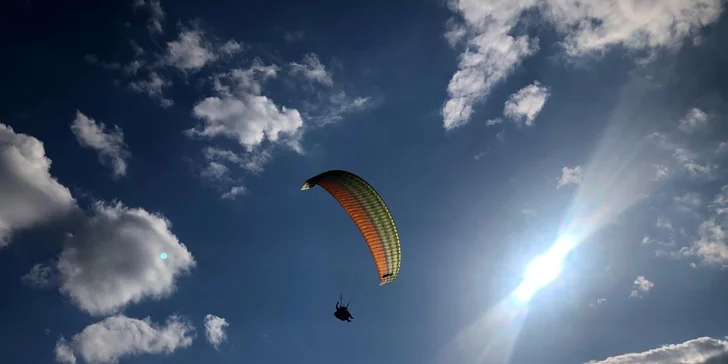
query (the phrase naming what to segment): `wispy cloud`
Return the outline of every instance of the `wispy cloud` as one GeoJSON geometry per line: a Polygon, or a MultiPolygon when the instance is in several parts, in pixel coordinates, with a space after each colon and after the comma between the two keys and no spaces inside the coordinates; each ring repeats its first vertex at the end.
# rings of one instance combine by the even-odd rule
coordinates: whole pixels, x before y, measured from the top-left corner
{"type": "Polygon", "coordinates": [[[76,117],[71,125],[71,129],[80,145],[84,147],[92,149],[98,153],[100,161],[105,165],[109,165],[113,172],[114,177],[125,176],[127,169],[127,161],[131,155],[124,141],[124,137],[122,129],[115,125],[113,129],[108,130],[103,122],[97,122],[77,110],[76,117]]]}
{"type": "Polygon", "coordinates": [[[147,12],[149,16],[147,26],[148,30],[153,34],[161,34],[164,32],[163,27],[163,22],[165,17],[165,13],[161,5],[161,0],[134,0],[133,5],[134,9],[143,9],[147,12]]]}
{"type": "Polygon", "coordinates": [[[291,74],[296,75],[300,75],[309,80],[320,83],[326,86],[333,86],[333,80],[331,74],[323,65],[315,54],[310,53],[305,55],[301,63],[291,62],[289,66],[291,74]]]}
{"type": "Polygon", "coordinates": [[[42,264],[35,264],[28,273],[22,276],[21,280],[26,283],[32,286],[40,288],[44,288],[50,286],[52,282],[53,278],[53,272],[52,268],[46,265],[42,264]]]}
{"type": "Polygon", "coordinates": [[[221,197],[221,199],[234,200],[240,196],[247,194],[248,190],[243,186],[233,186],[228,192],[224,193],[221,197]]]}
{"type": "Polygon", "coordinates": [[[493,118],[495,119],[490,119],[486,120],[486,124],[487,126],[491,126],[499,124],[500,124],[504,121],[500,118],[493,118]]]}
{"type": "Polygon", "coordinates": [[[685,132],[690,133],[699,130],[703,128],[707,125],[708,119],[708,115],[700,109],[696,108],[691,108],[688,112],[679,122],[679,129],[685,132]]]}
{"type": "Polygon", "coordinates": [[[150,97],[159,101],[160,105],[165,109],[174,105],[174,101],[171,99],[164,96],[164,89],[168,88],[172,86],[172,82],[163,78],[155,71],[150,71],[147,79],[140,79],[130,82],[129,85],[130,89],[138,93],[146,94],[150,97]]]}

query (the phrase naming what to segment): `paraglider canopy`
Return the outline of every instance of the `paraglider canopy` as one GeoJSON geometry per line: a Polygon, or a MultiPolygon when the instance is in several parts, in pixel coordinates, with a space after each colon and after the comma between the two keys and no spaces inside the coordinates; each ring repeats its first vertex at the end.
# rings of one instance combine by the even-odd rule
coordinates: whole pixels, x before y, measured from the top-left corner
{"type": "Polygon", "coordinates": [[[339,170],[331,170],[315,176],[305,181],[300,190],[308,190],[317,185],[321,186],[335,198],[354,222],[364,238],[374,259],[381,285],[391,283],[398,275],[400,268],[401,254],[399,237],[395,223],[389,210],[381,197],[370,184],[360,177],[350,172],[339,170]]]}

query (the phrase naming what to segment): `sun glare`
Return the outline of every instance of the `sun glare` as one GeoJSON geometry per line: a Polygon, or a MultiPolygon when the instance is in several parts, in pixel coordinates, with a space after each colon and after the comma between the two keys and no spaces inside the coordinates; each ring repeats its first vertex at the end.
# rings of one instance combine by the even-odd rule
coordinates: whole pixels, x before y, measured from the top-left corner
{"type": "Polygon", "coordinates": [[[552,282],[558,277],[561,272],[563,259],[574,246],[573,240],[569,237],[562,237],[556,241],[549,251],[534,258],[527,267],[525,272],[523,281],[513,293],[516,298],[523,302],[528,302],[538,290],[552,282]]]}

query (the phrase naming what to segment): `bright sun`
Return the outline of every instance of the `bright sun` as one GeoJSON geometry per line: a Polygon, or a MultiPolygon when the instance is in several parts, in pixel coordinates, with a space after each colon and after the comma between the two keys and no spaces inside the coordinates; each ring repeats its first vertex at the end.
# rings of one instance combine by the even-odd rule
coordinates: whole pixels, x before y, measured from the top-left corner
{"type": "Polygon", "coordinates": [[[539,289],[547,285],[556,279],[561,272],[563,259],[574,246],[573,240],[568,237],[563,237],[556,242],[547,253],[538,256],[531,261],[526,270],[523,281],[513,293],[521,302],[528,302],[539,289]]]}

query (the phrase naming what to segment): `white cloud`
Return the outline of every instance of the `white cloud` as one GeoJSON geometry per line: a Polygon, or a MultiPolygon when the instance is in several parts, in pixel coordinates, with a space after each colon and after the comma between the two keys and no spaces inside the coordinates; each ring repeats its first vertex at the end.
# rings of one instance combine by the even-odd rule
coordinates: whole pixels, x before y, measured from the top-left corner
{"type": "Polygon", "coordinates": [[[21,279],[24,282],[30,285],[40,288],[44,288],[49,286],[52,282],[53,276],[53,272],[51,267],[41,264],[35,264],[28,273],[22,276],[21,279]]]}
{"type": "Polygon", "coordinates": [[[226,179],[229,172],[229,168],[223,164],[211,160],[208,164],[201,172],[202,177],[212,180],[222,180],[226,179]]]}
{"type": "Polygon", "coordinates": [[[71,348],[66,340],[62,336],[56,343],[54,351],[55,353],[55,360],[60,363],[65,364],[77,364],[77,359],[72,348],[71,348]]]}
{"type": "Polygon", "coordinates": [[[491,126],[496,125],[502,123],[503,120],[500,118],[493,118],[495,119],[490,119],[486,120],[486,124],[487,126],[491,126]]]}
{"type": "Polygon", "coordinates": [[[149,14],[147,29],[153,34],[155,33],[159,34],[163,33],[163,28],[162,23],[165,17],[165,14],[161,6],[160,0],[134,0],[133,6],[136,10],[136,8],[144,8],[149,14]]]}
{"type": "Polygon", "coordinates": [[[673,363],[708,364],[716,364],[728,359],[728,341],[720,340],[707,337],[703,337],[684,342],[680,344],[665,345],[659,348],[639,353],[630,353],[608,358],[601,361],[590,361],[585,364],[650,364],[673,363]]]}
{"type": "Polygon", "coordinates": [[[0,187],[0,221],[0,248],[9,244],[11,235],[14,230],[29,228],[48,220],[61,217],[76,209],[76,203],[68,189],[62,185],[50,175],[51,160],[46,157],[43,143],[31,136],[15,132],[12,128],[0,122],[0,187]]]}
{"type": "Polygon", "coordinates": [[[93,149],[98,153],[100,159],[103,164],[110,164],[115,177],[126,175],[127,163],[127,159],[131,156],[125,143],[122,129],[118,126],[114,126],[113,130],[107,130],[104,124],[88,117],[77,110],[76,117],[71,126],[73,132],[81,146],[93,149]]]}
{"type": "Polygon", "coordinates": [[[715,173],[719,166],[716,164],[701,164],[696,161],[697,155],[691,151],[685,148],[676,148],[673,155],[676,161],[681,164],[685,171],[691,176],[695,178],[711,179],[715,179],[715,173]]]}
{"type": "Polygon", "coordinates": [[[503,81],[522,60],[538,50],[537,40],[524,36],[515,37],[508,34],[515,20],[522,10],[530,6],[526,1],[503,1],[478,3],[471,1],[451,1],[452,5],[465,19],[469,35],[467,50],[460,55],[458,70],[453,76],[447,87],[449,98],[445,103],[442,110],[444,128],[449,130],[465,124],[469,121],[473,113],[473,105],[487,97],[493,87],[503,81]]]}
{"type": "Polygon", "coordinates": [[[628,49],[651,49],[662,48],[673,49],[679,47],[684,40],[696,35],[700,28],[717,20],[721,11],[721,0],[679,0],[667,2],[657,1],[652,2],[583,0],[551,0],[547,2],[550,9],[548,13],[550,19],[565,36],[564,46],[569,55],[579,55],[605,51],[608,47],[620,45],[628,49]]]}
{"type": "Polygon", "coordinates": [[[550,94],[550,90],[537,81],[532,84],[525,87],[510,96],[509,100],[505,103],[504,110],[504,116],[505,116],[516,122],[525,121],[526,126],[533,126],[535,119],[542,109],[546,102],[550,94]]]}
{"type": "Polygon", "coordinates": [[[56,265],[59,272],[60,288],[61,292],[70,297],[79,308],[93,315],[111,314],[129,304],[138,302],[146,298],[159,299],[171,294],[175,288],[175,280],[178,276],[187,272],[195,265],[195,261],[185,245],[181,244],[170,230],[170,222],[160,215],[150,213],[140,208],[128,208],[119,203],[108,205],[98,201],[92,208],[91,215],[83,221],[80,227],[65,243],[56,265]],[[167,253],[168,259],[162,260],[159,255],[163,252],[167,253]]]}
{"type": "Polygon", "coordinates": [[[446,29],[444,36],[448,43],[453,48],[466,37],[467,33],[467,29],[461,24],[457,22],[452,18],[447,21],[445,25],[446,29]]]}
{"type": "Polygon", "coordinates": [[[654,286],[653,282],[649,281],[643,276],[638,276],[633,283],[633,288],[630,297],[641,297],[642,294],[650,291],[654,286]]]}
{"type": "Polygon", "coordinates": [[[216,349],[218,349],[219,345],[226,340],[226,334],[225,330],[230,324],[223,318],[211,314],[207,314],[204,319],[206,336],[208,342],[216,349]]]}
{"type": "Polygon", "coordinates": [[[706,113],[701,110],[697,108],[692,108],[679,122],[679,129],[685,132],[690,133],[701,129],[706,126],[708,121],[708,117],[706,113]]]}
{"type": "Polygon", "coordinates": [[[297,133],[303,126],[303,121],[300,114],[297,110],[279,106],[266,96],[249,94],[245,94],[236,97],[228,96],[219,97],[215,96],[207,98],[194,106],[194,116],[204,121],[204,127],[195,129],[193,135],[209,137],[223,136],[235,139],[243,146],[250,151],[267,141],[276,143],[283,139],[295,138],[297,133]]]}
{"type": "Polygon", "coordinates": [[[312,53],[309,53],[304,56],[301,64],[295,62],[291,62],[290,65],[291,74],[296,75],[302,75],[306,78],[312,81],[317,82],[330,87],[333,86],[333,81],[331,73],[327,70],[316,55],[312,53]]]}
{"type": "Polygon", "coordinates": [[[717,215],[721,215],[727,213],[728,213],[728,185],[724,185],[719,193],[715,195],[713,200],[710,206],[714,208],[717,215]]]}
{"type": "Polygon", "coordinates": [[[534,216],[538,215],[537,211],[533,209],[525,209],[521,210],[521,213],[526,216],[534,216]]]}
{"type": "Polygon", "coordinates": [[[227,55],[233,55],[242,51],[243,50],[243,46],[241,44],[234,40],[229,40],[221,46],[220,45],[219,51],[227,55]]]}
{"type": "Polygon", "coordinates": [[[221,45],[216,45],[206,39],[203,31],[198,29],[183,29],[178,35],[178,39],[167,43],[167,50],[165,56],[164,63],[185,72],[196,72],[209,64],[218,60],[221,55],[231,56],[243,51],[243,45],[235,40],[229,40],[221,45]]]}
{"type": "Polygon", "coordinates": [[[661,181],[667,179],[670,175],[670,168],[664,165],[659,165],[659,164],[654,166],[655,170],[655,174],[654,181],[661,181]]]}
{"type": "Polygon", "coordinates": [[[657,220],[656,227],[661,228],[669,230],[673,230],[673,226],[670,220],[662,216],[659,216],[657,220]]]}
{"type": "Polygon", "coordinates": [[[217,161],[234,164],[252,173],[259,173],[263,171],[263,167],[272,159],[272,155],[267,151],[260,149],[244,154],[237,154],[231,151],[212,147],[208,147],[203,150],[203,154],[206,159],[212,163],[217,161]]]}
{"type": "Polygon", "coordinates": [[[165,88],[172,86],[172,82],[162,78],[157,72],[151,71],[148,76],[148,80],[139,80],[130,82],[129,87],[134,91],[138,93],[142,93],[147,95],[154,99],[157,99],[162,107],[166,108],[171,106],[175,103],[171,99],[164,97],[163,93],[165,88]]]}
{"type": "Polygon", "coordinates": [[[570,184],[580,184],[582,177],[582,170],[581,166],[577,166],[573,168],[565,167],[562,168],[562,175],[559,180],[557,185],[557,189],[570,184]]]}
{"type": "Polygon", "coordinates": [[[200,136],[210,138],[221,136],[230,138],[235,140],[249,152],[253,152],[267,141],[273,144],[283,144],[300,151],[298,141],[304,122],[298,110],[276,105],[272,100],[262,94],[262,82],[271,77],[275,77],[277,68],[264,66],[257,60],[250,69],[236,69],[227,74],[219,75],[215,78],[215,89],[218,95],[205,98],[194,106],[193,115],[205,123],[186,132],[191,136],[200,136]],[[229,81],[232,85],[223,84],[223,81],[229,81]]]}
{"type": "Polygon", "coordinates": [[[221,197],[221,199],[234,200],[238,197],[245,195],[249,191],[243,186],[233,186],[228,192],[224,193],[221,197]]]}
{"type": "Polygon", "coordinates": [[[450,0],[449,5],[459,16],[459,24],[448,24],[446,36],[453,44],[464,38],[467,46],[459,58],[459,65],[447,88],[449,97],[443,107],[443,126],[448,130],[466,124],[472,116],[474,103],[485,100],[493,87],[502,82],[522,60],[538,51],[538,38],[525,35],[515,36],[511,33],[519,24],[524,11],[537,9],[544,20],[552,23],[563,37],[563,47],[567,56],[579,56],[603,52],[610,47],[619,45],[631,50],[675,49],[684,39],[693,37],[700,28],[717,20],[721,11],[721,0],[686,0],[641,2],[610,0],[509,0],[480,1],[470,0],[450,0]]]}
{"type": "Polygon", "coordinates": [[[679,196],[672,197],[678,208],[684,212],[692,212],[703,204],[703,200],[699,194],[692,192],[679,196]]]}
{"type": "Polygon", "coordinates": [[[89,364],[102,363],[116,363],[122,358],[145,354],[169,354],[191,345],[195,335],[194,327],[183,318],[175,316],[168,317],[164,326],[157,325],[148,318],[141,320],[120,315],[110,317],[86,327],[79,333],[73,336],[70,342],[62,338],[57,342],[55,352],[57,361],[61,363],[75,364],[78,358],[82,358],[84,362],[89,364]]]}
{"type": "Polygon", "coordinates": [[[725,223],[718,222],[716,216],[701,223],[699,227],[699,239],[693,243],[693,245],[689,250],[685,251],[686,255],[695,255],[699,257],[704,264],[712,264],[724,266],[728,263],[728,235],[725,223]]]}
{"type": "Polygon", "coordinates": [[[319,106],[322,111],[315,111],[308,115],[310,119],[314,119],[317,126],[323,126],[341,121],[345,115],[358,111],[361,111],[373,105],[370,97],[363,97],[349,98],[343,90],[330,95],[323,104],[319,106]]]}

